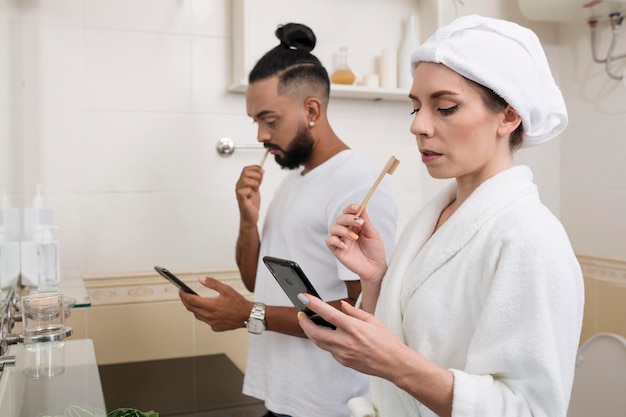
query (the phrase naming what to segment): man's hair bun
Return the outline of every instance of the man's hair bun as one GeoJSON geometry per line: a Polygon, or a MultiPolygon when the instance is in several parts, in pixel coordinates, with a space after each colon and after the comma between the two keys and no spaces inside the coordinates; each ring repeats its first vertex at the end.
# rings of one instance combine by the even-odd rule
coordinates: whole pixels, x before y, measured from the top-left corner
{"type": "Polygon", "coordinates": [[[275,32],[276,37],[280,40],[281,45],[291,49],[297,49],[309,52],[314,49],[316,42],[316,37],[312,30],[306,25],[295,23],[289,23],[284,25],[280,25],[275,32]]]}

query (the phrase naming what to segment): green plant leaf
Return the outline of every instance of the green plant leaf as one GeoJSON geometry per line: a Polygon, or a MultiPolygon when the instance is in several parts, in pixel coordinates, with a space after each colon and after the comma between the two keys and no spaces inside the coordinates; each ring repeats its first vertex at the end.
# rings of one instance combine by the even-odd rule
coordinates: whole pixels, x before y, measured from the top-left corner
{"type": "Polygon", "coordinates": [[[143,412],[139,410],[130,408],[119,408],[112,411],[107,414],[107,417],[159,417],[158,413],[152,410],[151,411],[143,412]]]}

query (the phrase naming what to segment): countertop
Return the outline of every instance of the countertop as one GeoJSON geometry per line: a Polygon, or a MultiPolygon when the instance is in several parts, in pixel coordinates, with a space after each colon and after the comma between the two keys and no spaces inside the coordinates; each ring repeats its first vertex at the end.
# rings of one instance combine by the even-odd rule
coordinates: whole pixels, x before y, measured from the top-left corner
{"type": "Polygon", "coordinates": [[[74,413],[65,415],[98,417],[106,416],[106,408],[92,339],[80,339],[76,340],[66,340],[61,348],[64,354],[65,372],[49,378],[35,378],[25,375],[24,371],[28,364],[27,350],[23,344],[11,345],[7,355],[15,355],[16,362],[14,366],[5,366],[0,377],[0,415],[16,417],[53,416],[63,416],[66,411],[74,413]]]}

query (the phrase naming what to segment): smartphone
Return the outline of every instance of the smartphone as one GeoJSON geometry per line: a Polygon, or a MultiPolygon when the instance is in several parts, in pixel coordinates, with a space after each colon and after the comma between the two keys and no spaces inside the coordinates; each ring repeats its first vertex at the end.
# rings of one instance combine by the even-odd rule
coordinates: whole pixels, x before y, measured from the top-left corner
{"type": "Polygon", "coordinates": [[[321,298],[298,264],[294,261],[267,256],[263,256],[263,261],[266,266],[294,305],[299,311],[303,311],[311,320],[317,324],[335,329],[334,325],[326,321],[320,316],[309,309],[298,299],[297,294],[306,292],[319,298],[321,298]]]}
{"type": "Polygon", "coordinates": [[[198,295],[197,293],[172,273],[168,270],[159,266],[154,266],[154,269],[161,275],[172,283],[177,287],[182,290],[190,294],[198,295]]]}

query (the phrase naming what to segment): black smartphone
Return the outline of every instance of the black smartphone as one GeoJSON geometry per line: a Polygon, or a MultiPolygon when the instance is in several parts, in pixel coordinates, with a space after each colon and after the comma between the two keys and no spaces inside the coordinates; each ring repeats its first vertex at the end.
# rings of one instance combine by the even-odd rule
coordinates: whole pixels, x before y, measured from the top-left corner
{"type": "Polygon", "coordinates": [[[154,266],[154,269],[161,275],[172,283],[177,287],[182,290],[190,294],[199,295],[195,291],[188,286],[181,280],[168,270],[165,268],[158,266],[154,266]]]}
{"type": "Polygon", "coordinates": [[[298,264],[294,261],[267,256],[263,256],[264,263],[296,308],[309,316],[316,324],[332,328],[334,330],[336,327],[309,309],[298,299],[297,294],[306,292],[319,298],[321,298],[298,264]]]}

